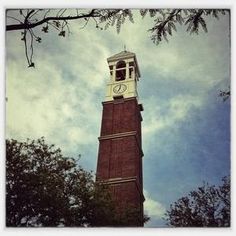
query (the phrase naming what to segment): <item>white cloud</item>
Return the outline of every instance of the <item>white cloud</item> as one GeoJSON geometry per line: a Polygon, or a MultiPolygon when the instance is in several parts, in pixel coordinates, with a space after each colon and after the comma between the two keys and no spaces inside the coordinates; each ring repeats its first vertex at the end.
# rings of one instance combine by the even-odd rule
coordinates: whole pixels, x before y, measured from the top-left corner
{"type": "Polygon", "coordinates": [[[147,104],[145,108],[145,112],[149,114],[146,118],[145,122],[143,124],[143,133],[145,137],[161,130],[162,129],[171,128],[172,126],[176,126],[177,123],[182,121],[186,119],[186,117],[191,109],[200,107],[202,105],[202,101],[201,98],[188,95],[183,96],[181,95],[177,95],[166,102],[165,108],[165,112],[163,112],[162,108],[163,104],[157,105],[155,99],[151,98],[147,101],[145,103],[147,104]]]}
{"type": "Polygon", "coordinates": [[[144,191],[145,200],[144,205],[144,211],[151,219],[152,221],[152,218],[159,219],[160,219],[165,216],[164,215],[166,211],[165,207],[159,202],[151,198],[149,193],[145,190],[144,191]]]}
{"type": "MultiPolygon", "coordinates": [[[[63,78],[62,70],[57,69],[45,59],[39,66],[44,69],[30,71],[29,69],[25,69],[22,63],[18,64],[10,60],[10,66],[7,71],[7,93],[8,101],[6,106],[7,118],[7,137],[11,137],[23,139],[28,138],[36,138],[44,136],[53,142],[63,145],[66,139],[66,149],[71,148],[72,144],[88,144],[93,141],[94,129],[99,126],[99,120],[100,111],[95,105],[94,90],[87,85],[82,88],[78,85],[82,82],[83,77],[78,81],[63,78]]],[[[100,105],[100,100],[96,102],[100,105]]],[[[97,141],[95,135],[94,141],[97,141]]]]}

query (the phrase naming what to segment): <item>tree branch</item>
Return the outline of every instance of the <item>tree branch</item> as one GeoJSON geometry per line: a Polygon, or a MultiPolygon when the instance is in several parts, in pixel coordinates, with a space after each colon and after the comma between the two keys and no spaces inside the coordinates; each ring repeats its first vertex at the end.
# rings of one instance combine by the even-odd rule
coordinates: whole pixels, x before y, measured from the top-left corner
{"type": "Polygon", "coordinates": [[[35,12],[35,10],[30,10],[27,14],[25,18],[24,24],[28,24],[28,20],[31,14],[35,12]]]}
{"type": "Polygon", "coordinates": [[[93,9],[90,13],[78,16],[64,16],[66,17],[61,16],[59,17],[55,16],[47,17],[35,23],[31,23],[27,22],[27,20],[29,17],[34,11],[35,10],[30,11],[27,15],[23,24],[19,24],[7,25],[6,27],[6,31],[20,30],[25,29],[30,29],[42,24],[49,21],[54,20],[60,20],[58,21],[67,20],[72,20],[89,17],[100,17],[100,14],[97,15],[93,13],[95,13],[95,9],[93,9]]]}
{"type": "Polygon", "coordinates": [[[16,18],[11,16],[7,16],[7,18],[9,18],[19,22],[22,24],[23,24],[23,22],[16,18]]]}

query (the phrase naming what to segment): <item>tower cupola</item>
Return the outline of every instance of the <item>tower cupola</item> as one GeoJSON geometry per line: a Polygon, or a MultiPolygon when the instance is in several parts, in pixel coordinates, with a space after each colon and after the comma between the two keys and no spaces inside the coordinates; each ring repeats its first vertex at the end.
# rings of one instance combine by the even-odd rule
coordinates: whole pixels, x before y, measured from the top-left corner
{"type": "Polygon", "coordinates": [[[122,98],[136,97],[138,98],[137,86],[137,82],[141,76],[140,73],[135,53],[129,52],[125,50],[108,58],[107,61],[109,66],[110,74],[110,79],[107,84],[107,88],[105,101],[111,101],[117,98],[119,98],[124,97],[122,98]]]}

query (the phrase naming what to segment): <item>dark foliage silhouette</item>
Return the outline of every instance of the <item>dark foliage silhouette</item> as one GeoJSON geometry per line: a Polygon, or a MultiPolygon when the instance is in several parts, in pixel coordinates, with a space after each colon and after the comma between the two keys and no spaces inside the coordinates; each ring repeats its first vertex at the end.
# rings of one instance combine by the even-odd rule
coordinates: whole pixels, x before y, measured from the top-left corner
{"type": "Polygon", "coordinates": [[[6,225],[10,227],[67,226],[79,226],[83,227],[90,226],[132,226],[136,218],[137,214],[133,208],[127,209],[127,214],[117,215],[116,209],[109,192],[105,185],[99,184],[94,182],[92,173],[86,171],[78,164],[76,159],[63,156],[61,150],[54,147],[54,145],[47,145],[43,137],[37,140],[22,142],[15,140],[6,140],[6,225]]]}
{"type": "Polygon", "coordinates": [[[179,199],[173,204],[170,207],[166,214],[166,218],[168,225],[176,227],[230,227],[230,178],[225,176],[222,180],[223,184],[217,187],[213,185],[211,186],[206,183],[195,191],[191,191],[188,195],[179,199]]]}

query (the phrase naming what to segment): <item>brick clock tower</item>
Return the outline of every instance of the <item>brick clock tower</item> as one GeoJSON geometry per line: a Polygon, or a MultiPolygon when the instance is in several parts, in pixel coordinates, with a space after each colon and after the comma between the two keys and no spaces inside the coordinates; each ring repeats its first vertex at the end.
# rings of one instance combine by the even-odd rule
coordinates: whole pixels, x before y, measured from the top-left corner
{"type": "Polygon", "coordinates": [[[144,203],[143,188],[142,161],[143,154],[142,150],[141,127],[143,105],[138,103],[137,83],[140,77],[140,73],[137,60],[135,54],[125,50],[107,59],[110,71],[110,79],[107,84],[105,100],[103,103],[103,109],[101,129],[99,140],[99,145],[96,180],[101,181],[109,186],[113,198],[117,204],[118,211],[122,211],[128,207],[135,208],[139,213],[136,226],[143,226],[142,220],[143,218],[143,201],[144,203]]]}

